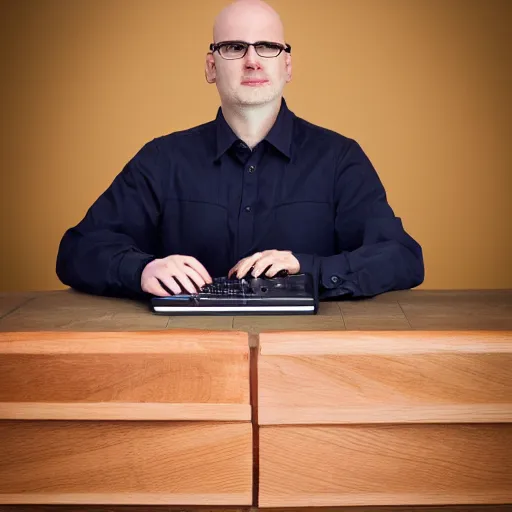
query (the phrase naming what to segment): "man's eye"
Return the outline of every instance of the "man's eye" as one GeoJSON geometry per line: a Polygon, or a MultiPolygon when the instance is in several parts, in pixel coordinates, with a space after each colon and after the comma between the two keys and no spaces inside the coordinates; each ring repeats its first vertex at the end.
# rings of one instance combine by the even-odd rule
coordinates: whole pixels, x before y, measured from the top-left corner
{"type": "Polygon", "coordinates": [[[240,52],[244,50],[244,46],[239,44],[231,44],[233,45],[228,45],[225,47],[226,51],[231,52],[240,52]]]}
{"type": "Polygon", "coordinates": [[[264,44],[258,45],[257,49],[262,49],[275,50],[279,49],[279,46],[275,44],[270,43],[266,43],[264,44]]]}

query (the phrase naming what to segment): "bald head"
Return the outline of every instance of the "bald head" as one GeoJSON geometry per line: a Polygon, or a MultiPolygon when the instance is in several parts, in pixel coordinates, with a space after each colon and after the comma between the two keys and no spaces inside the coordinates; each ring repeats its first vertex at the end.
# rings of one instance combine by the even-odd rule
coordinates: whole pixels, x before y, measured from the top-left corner
{"type": "MultiPolygon", "coordinates": [[[[224,56],[217,50],[208,52],[205,61],[205,74],[207,82],[216,84],[224,108],[250,108],[263,105],[273,106],[278,112],[285,84],[291,81],[292,71],[291,54],[282,50],[275,58],[262,56],[255,47],[249,46],[243,57],[231,59],[224,56]]],[[[213,43],[233,41],[242,41],[248,43],[265,42],[285,44],[283,25],[279,16],[268,4],[261,0],[237,0],[222,10],[215,20],[213,35],[213,43]]]]}
{"type": "Polygon", "coordinates": [[[262,0],[238,0],[229,5],[220,12],[215,21],[213,31],[213,41],[217,42],[231,40],[244,40],[250,42],[265,40],[269,41],[285,43],[283,23],[275,10],[262,0]]]}

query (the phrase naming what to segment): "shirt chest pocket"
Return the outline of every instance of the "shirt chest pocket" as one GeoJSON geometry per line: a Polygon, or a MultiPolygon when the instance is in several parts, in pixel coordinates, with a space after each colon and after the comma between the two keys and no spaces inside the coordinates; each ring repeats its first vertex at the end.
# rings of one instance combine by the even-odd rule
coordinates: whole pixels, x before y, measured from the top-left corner
{"type": "Polygon", "coordinates": [[[332,204],[325,202],[302,201],[277,205],[274,210],[274,234],[276,241],[279,240],[279,245],[294,252],[324,255],[332,254],[334,243],[334,216],[332,204]]]}

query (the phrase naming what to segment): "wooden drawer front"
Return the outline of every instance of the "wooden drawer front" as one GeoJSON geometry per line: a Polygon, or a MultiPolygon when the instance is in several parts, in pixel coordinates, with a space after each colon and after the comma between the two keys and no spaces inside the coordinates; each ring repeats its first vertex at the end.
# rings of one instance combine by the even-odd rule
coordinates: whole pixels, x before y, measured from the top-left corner
{"type": "Polygon", "coordinates": [[[250,505],[252,498],[252,442],[251,423],[126,422],[0,421],[0,503],[91,504],[159,504],[250,505]]]}
{"type": "Polygon", "coordinates": [[[333,333],[262,333],[260,339],[260,353],[258,361],[258,420],[261,425],[284,424],[395,423],[504,422],[512,422],[512,332],[482,333],[425,333],[401,332],[369,333],[357,332],[333,333]]]}
{"type": "Polygon", "coordinates": [[[5,333],[0,336],[0,418],[9,419],[119,419],[250,420],[249,365],[249,350],[247,333],[216,333],[189,331],[137,333],[5,333]]]}
{"type": "Polygon", "coordinates": [[[452,425],[357,426],[353,425],[319,426],[269,426],[260,428],[259,501],[261,507],[392,505],[510,503],[512,499],[512,425],[452,425]]]}

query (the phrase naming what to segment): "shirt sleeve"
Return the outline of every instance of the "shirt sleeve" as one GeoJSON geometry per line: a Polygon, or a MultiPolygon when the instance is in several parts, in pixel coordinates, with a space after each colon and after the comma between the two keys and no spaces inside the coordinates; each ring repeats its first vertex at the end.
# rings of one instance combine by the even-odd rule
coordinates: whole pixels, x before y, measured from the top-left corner
{"type": "Polygon", "coordinates": [[[164,163],[162,154],[155,140],[145,145],[128,163],[104,193],[94,202],[78,225],[67,230],[62,238],[57,255],[56,270],[59,279],[68,286],[87,293],[102,295],[136,297],[145,295],[141,288],[141,276],[144,266],[155,258],[158,227],[162,204],[160,195],[163,188],[161,182],[164,163]]]}
{"type": "Polygon", "coordinates": [[[348,149],[340,158],[334,191],[335,213],[335,236],[337,247],[337,254],[325,257],[306,254],[295,254],[300,264],[301,272],[311,273],[318,285],[319,299],[339,296],[366,297],[393,290],[407,289],[420,285],[424,279],[424,264],[421,246],[405,231],[401,219],[396,216],[388,203],[385,190],[373,166],[359,145],[354,141],[350,141],[348,149]]]}

